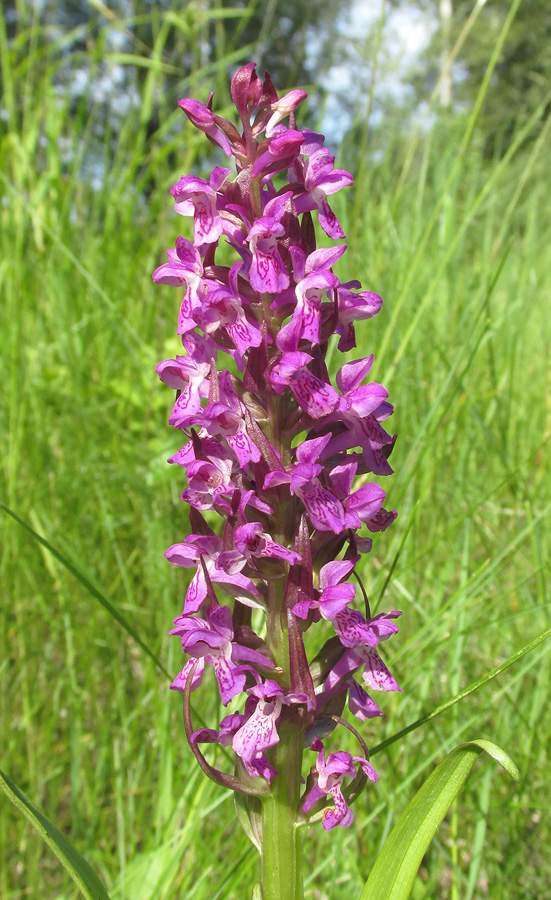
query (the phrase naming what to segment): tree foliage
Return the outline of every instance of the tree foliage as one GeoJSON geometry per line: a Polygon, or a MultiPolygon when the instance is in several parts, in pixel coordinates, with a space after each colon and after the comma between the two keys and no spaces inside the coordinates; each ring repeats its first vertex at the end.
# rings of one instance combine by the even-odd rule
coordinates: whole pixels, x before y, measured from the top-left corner
{"type": "MultiPolygon", "coordinates": [[[[516,14],[494,73],[481,121],[489,147],[493,147],[496,141],[507,145],[516,124],[525,120],[549,92],[551,81],[551,4],[546,0],[523,0],[516,14]]],[[[511,5],[510,0],[487,0],[480,12],[476,22],[462,48],[454,67],[453,90],[453,104],[462,106],[472,101],[481,82],[492,51],[511,5]]],[[[449,39],[451,48],[465,25],[475,6],[474,0],[454,0],[449,39]]],[[[433,84],[440,72],[442,56],[448,48],[444,47],[441,27],[436,33],[426,54],[428,79],[433,84]]],[[[429,0],[436,17],[440,14],[440,0],[429,0]]]]}

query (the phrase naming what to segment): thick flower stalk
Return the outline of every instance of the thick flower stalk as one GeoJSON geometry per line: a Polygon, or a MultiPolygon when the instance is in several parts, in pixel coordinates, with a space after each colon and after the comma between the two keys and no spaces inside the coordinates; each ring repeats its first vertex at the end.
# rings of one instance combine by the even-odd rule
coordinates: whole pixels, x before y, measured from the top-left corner
{"type": "Polygon", "coordinates": [[[188,659],[171,687],[183,693],[186,731],[193,752],[207,775],[239,794],[240,819],[262,854],[262,895],[265,900],[295,900],[302,897],[299,826],[319,819],[326,830],[352,823],[351,803],[368,781],[378,781],[362,737],[342,717],[345,704],[360,722],[383,714],[369,692],[400,690],[380,655],[379,644],[397,631],[398,611],[371,616],[366,598],[356,605],[355,567],[372,545],[370,534],[385,530],[397,516],[383,507],[385,492],[373,477],[392,473],[388,460],[394,441],[381,424],[393,413],[383,385],[368,381],[373,356],[342,362],[333,385],[324,359],[332,340],[345,352],[356,348],[354,322],[375,316],[383,301],[356,282],[341,283],[334,269],[347,245],[317,248],[312,212],[328,237],[340,242],[345,236],[328,198],[354,181],[348,172],[337,169],[321,135],[296,126],[295,111],[307,94],[297,89],[279,98],[268,75],[260,81],[251,62],[232,78],[232,94],[242,129],[213,113],[211,95],[206,105],[188,98],[179,102],[191,122],[235,161],[236,170],[216,166],[207,180],[188,174],[172,187],[176,212],[193,218],[193,241],[180,236],[153,277],[156,283],[178,286],[184,291],[177,325],[185,353],[157,365],[160,380],[178,392],[169,421],[186,440],[169,461],[184,468],[188,483],[181,497],[189,506],[192,532],[165,552],[170,564],[193,570],[183,609],[171,633],[179,636],[188,659]],[[193,729],[190,698],[212,668],[223,705],[232,709],[216,729],[193,729]],[[200,747],[215,742],[234,751],[235,772],[226,774],[208,763],[200,747]],[[326,748],[324,742],[339,725],[352,730],[359,742],[361,755],[326,748]],[[217,513],[223,523],[218,532],[212,527],[217,513]]]}

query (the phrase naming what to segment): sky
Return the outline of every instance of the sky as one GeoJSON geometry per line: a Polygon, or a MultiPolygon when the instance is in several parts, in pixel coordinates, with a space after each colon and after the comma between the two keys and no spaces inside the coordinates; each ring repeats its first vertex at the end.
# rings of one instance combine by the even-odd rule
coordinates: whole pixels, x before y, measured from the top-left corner
{"type": "MultiPolygon", "coordinates": [[[[322,127],[331,139],[337,142],[350,123],[350,114],[343,106],[339,98],[343,95],[350,97],[356,92],[366,95],[371,78],[373,37],[377,28],[382,6],[381,0],[355,0],[350,9],[341,17],[338,27],[341,41],[346,42],[348,51],[352,50],[355,64],[351,65],[349,57],[343,64],[331,66],[320,82],[329,95],[322,127]]],[[[436,18],[413,3],[402,3],[399,8],[391,8],[386,4],[385,15],[375,92],[378,108],[374,110],[372,121],[375,125],[386,100],[392,99],[396,101],[406,99],[410,89],[407,82],[408,75],[419,61],[438,25],[436,18]]],[[[367,110],[367,98],[363,106],[367,110]]]]}

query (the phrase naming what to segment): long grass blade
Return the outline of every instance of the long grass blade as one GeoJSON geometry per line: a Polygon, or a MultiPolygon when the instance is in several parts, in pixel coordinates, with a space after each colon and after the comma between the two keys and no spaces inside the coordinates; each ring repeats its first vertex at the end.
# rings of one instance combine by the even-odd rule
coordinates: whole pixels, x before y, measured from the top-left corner
{"type": "Polygon", "coordinates": [[[484,676],[471,684],[452,698],[418,719],[400,731],[374,746],[370,750],[370,755],[377,753],[394,743],[401,738],[435,718],[491,681],[512,665],[517,662],[551,636],[551,627],[546,629],[537,637],[511,655],[506,661],[492,670],[484,676]]]}
{"type": "Polygon", "coordinates": [[[37,532],[25,521],[0,500],[0,507],[23,528],[39,543],[49,551],[83,586],[107,611],[152,660],[156,666],[168,679],[172,680],[170,675],[158,657],[141,638],[132,626],[103,593],[98,590],[61,552],[54,547],[41,535],[37,532]]]}

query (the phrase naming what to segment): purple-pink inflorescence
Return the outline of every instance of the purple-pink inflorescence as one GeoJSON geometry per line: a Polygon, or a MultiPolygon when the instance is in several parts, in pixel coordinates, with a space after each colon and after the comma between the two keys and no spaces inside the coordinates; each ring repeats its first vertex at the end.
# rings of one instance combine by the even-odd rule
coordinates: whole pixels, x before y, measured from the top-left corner
{"type": "Polygon", "coordinates": [[[252,62],[235,72],[231,91],[243,131],[212,112],[212,95],[206,104],[187,99],[179,102],[192,124],[236,161],[236,172],[216,165],[208,180],[185,175],[171,188],[178,214],[193,217],[193,242],[181,236],[153,277],[156,283],[180,286],[184,291],[177,325],[185,353],[156,366],[160,379],[178,394],[169,422],[186,436],[188,442],[168,460],[185,468],[188,484],[181,497],[189,504],[192,533],[166,551],[170,564],[195,570],[174,629],[189,659],[171,687],[183,692],[186,729],[194,754],[211,777],[244,793],[262,793],[278,775],[272,754],[284,722],[302,733],[304,744],[317,754],[298,809],[303,818],[321,810],[325,829],[351,824],[353,817],[342,789],[344,778],[353,779],[355,797],[359,782],[378,778],[366,755],[356,758],[343,751],[326,754],[322,741],[340,721],[345,703],[360,722],[383,714],[366,691],[400,690],[378,652],[378,644],[397,631],[397,611],[372,617],[365,600],[365,615],[353,606],[357,587],[351,579],[361,554],[372,549],[369,534],[387,529],[397,514],[383,509],[385,491],[368,476],[391,474],[388,458],[395,442],[381,425],[393,412],[383,385],[367,381],[373,356],[342,363],[332,385],[325,359],[331,339],[345,352],[356,347],[354,322],[374,316],[382,306],[381,298],[352,281],[341,283],[333,268],[347,248],[344,244],[318,250],[311,212],[316,212],[325,235],[339,241],[346,236],[327,198],[354,181],[348,172],[337,169],[321,135],[296,128],[295,111],[307,94],[295,89],[279,99],[269,77],[258,79],[252,62]],[[243,711],[226,715],[218,729],[191,729],[189,696],[200,685],[207,665],[213,668],[224,706],[244,695],[243,711]],[[225,775],[207,764],[198,745],[208,741],[232,748],[236,756],[236,775],[225,775]],[[303,633],[323,619],[331,635],[312,661],[307,660],[303,633]],[[230,266],[216,262],[216,250],[224,239],[236,259],[230,266]],[[215,512],[225,523],[219,537],[211,526],[215,512]],[[218,591],[234,599],[221,604],[218,591]]]}

